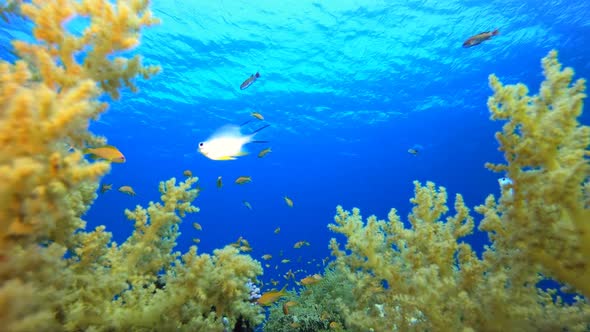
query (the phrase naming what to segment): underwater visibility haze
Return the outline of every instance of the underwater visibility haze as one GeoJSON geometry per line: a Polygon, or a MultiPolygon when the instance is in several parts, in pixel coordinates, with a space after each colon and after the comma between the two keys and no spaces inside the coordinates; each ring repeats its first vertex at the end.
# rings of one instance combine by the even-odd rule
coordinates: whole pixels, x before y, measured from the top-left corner
{"type": "Polygon", "coordinates": [[[544,2],[530,0],[288,1],[4,0],[0,2],[0,226],[0,327],[13,331],[590,331],[590,165],[589,161],[590,131],[584,80],[590,76],[590,2],[567,0],[544,2]]]}

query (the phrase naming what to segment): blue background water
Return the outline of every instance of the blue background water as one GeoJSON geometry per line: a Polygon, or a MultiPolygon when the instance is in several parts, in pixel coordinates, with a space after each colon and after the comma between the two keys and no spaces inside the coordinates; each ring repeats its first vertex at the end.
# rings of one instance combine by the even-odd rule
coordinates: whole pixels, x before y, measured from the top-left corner
{"type": "MultiPolygon", "coordinates": [[[[140,93],[123,92],[122,99],[111,104],[109,111],[90,127],[93,131],[106,137],[128,157],[126,164],[115,164],[102,183],[133,186],[138,195],[132,198],[114,190],[100,195],[86,217],[90,228],[105,223],[119,244],[131,233],[132,223],[124,218],[123,210],[158,199],[157,182],[174,176],[180,180],[187,168],[197,176],[203,193],[195,202],[202,212],[188,216],[183,222],[177,250],[186,251],[195,236],[201,239],[199,252],[209,252],[243,236],[252,244],[254,257],[272,253],[271,269],[265,269],[264,280],[279,279],[286,270],[304,268],[308,274],[321,269],[307,261],[327,257],[330,233],[325,226],[332,221],[337,203],[348,209],[358,206],[366,217],[372,213],[384,219],[390,208],[396,207],[404,218],[411,208],[412,180],[432,180],[448,189],[450,198],[460,191],[470,207],[481,203],[489,193],[498,194],[498,176],[482,167],[486,161],[502,161],[493,135],[502,124],[490,122],[486,102],[491,93],[486,77],[495,72],[504,83],[523,82],[536,92],[542,79],[540,61],[550,49],[558,49],[560,62],[576,69],[576,77],[590,77],[590,1],[448,1],[354,1],[350,0],[324,1],[293,0],[285,1],[168,1],[154,1],[151,8],[163,24],[143,31],[142,44],[131,53],[141,53],[146,64],[160,64],[164,72],[148,81],[139,81],[140,93]],[[251,154],[235,161],[212,161],[197,153],[197,144],[222,125],[246,122],[254,110],[263,114],[270,126],[256,137],[271,143],[249,145],[251,154]],[[497,28],[501,35],[468,50],[460,46],[472,34],[497,28]],[[239,84],[258,70],[262,76],[250,88],[240,91],[239,84]],[[232,183],[240,175],[250,175],[254,181],[241,187],[232,183]],[[269,145],[273,152],[260,160],[255,154],[269,145]],[[307,239],[311,246],[293,250],[294,242],[307,239]],[[226,185],[219,191],[214,185],[218,176],[223,176],[226,185]],[[423,147],[416,157],[406,151],[416,145],[423,147]],[[295,206],[290,209],[283,200],[285,194],[293,199],[295,206]],[[190,225],[195,221],[204,227],[199,233],[190,225]],[[243,199],[251,203],[253,211],[242,206],[243,199]],[[282,258],[292,259],[290,264],[280,264],[282,258]],[[279,235],[272,233],[277,226],[282,229],[279,235]]],[[[22,36],[28,25],[17,20],[20,25],[1,23],[2,53],[10,60],[8,40],[22,36]]],[[[468,238],[480,250],[486,237],[482,233],[468,238]]],[[[587,113],[581,120],[590,123],[587,113]]]]}

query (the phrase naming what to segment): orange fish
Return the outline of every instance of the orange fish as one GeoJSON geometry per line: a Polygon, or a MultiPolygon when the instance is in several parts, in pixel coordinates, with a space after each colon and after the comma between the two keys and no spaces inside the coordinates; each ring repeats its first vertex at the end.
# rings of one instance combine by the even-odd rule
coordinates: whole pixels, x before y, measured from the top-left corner
{"type": "Polygon", "coordinates": [[[258,304],[264,306],[268,306],[275,302],[282,297],[286,295],[286,286],[287,288],[286,284],[280,291],[273,291],[265,292],[257,301],[258,304]]]}
{"type": "Polygon", "coordinates": [[[95,148],[88,148],[83,151],[84,154],[90,154],[91,158],[98,159],[103,159],[115,163],[124,163],[126,160],[124,156],[116,147],[109,145],[104,146],[95,148]]]}
{"type": "Polygon", "coordinates": [[[300,281],[301,284],[306,286],[308,285],[312,285],[318,282],[322,279],[322,276],[318,274],[313,274],[315,275],[305,277],[301,280],[300,281]]]}
{"type": "Polygon", "coordinates": [[[284,315],[288,315],[289,313],[289,307],[297,305],[298,303],[294,301],[290,301],[283,303],[282,308],[284,315]]]}
{"type": "Polygon", "coordinates": [[[465,41],[462,46],[465,48],[468,48],[473,46],[478,45],[485,41],[490,39],[494,36],[498,35],[500,30],[496,29],[494,29],[496,30],[483,32],[476,35],[472,36],[465,41]]]}
{"type": "Polygon", "coordinates": [[[257,71],[256,73],[252,75],[247,79],[240,85],[240,89],[243,90],[247,88],[255,82],[260,76],[260,75],[257,71]]]}

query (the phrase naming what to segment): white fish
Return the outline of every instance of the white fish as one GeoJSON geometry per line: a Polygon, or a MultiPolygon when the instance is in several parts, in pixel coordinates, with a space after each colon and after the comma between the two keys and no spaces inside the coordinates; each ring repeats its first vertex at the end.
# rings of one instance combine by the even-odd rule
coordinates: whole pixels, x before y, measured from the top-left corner
{"type": "MultiPolygon", "coordinates": [[[[504,192],[507,188],[509,186],[513,184],[513,182],[510,178],[506,177],[503,177],[498,179],[498,182],[500,186],[502,192],[504,192]]],[[[507,193],[510,198],[513,194],[513,189],[511,188],[509,188],[507,193]]]]}
{"type": "Polygon", "coordinates": [[[228,125],[219,129],[210,137],[205,142],[200,142],[198,148],[199,152],[208,158],[214,160],[235,160],[237,157],[246,155],[248,153],[243,148],[246,144],[254,142],[263,142],[261,141],[256,141],[253,139],[256,133],[270,125],[266,125],[256,130],[250,134],[242,134],[239,126],[232,125],[228,125]]]}

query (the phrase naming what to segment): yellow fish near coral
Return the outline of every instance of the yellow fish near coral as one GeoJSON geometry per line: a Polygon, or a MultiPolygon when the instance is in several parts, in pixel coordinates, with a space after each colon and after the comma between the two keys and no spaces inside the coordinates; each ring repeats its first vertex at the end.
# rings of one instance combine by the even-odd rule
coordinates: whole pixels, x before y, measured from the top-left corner
{"type": "Polygon", "coordinates": [[[131,196],[135,196],[136,194],[132,187],[130,186],[121,186],[118,190],[118,191],[126,194],[131,196]]]}
{"type": "Polygon", "coordinates": [[[250,176],[240,176],[235,180],[235,184],[239,184],[240,185],[252,182],[252,180],[250,176]]]}
{"type": "Polygon", "coordinates": [[[112,184],[102,184],[100,189],[100,193],[103,194],[106,192],[111,190],[112,188],[112,184]]]}
{"type": "Polygon", "coordinates": [[[191,177],[193,176],[192,171],[188,170],[185,170],[183,173],[184,176],[187,177],[191,177]]]}
{"type": "Polygon", "coordinates": [[[300,280],[300,284],[305,285],[305,286],[312,285],[318,282],[322,279],[322,276],[318,274],[313,274],[315,275],[308,276],[300,280]]]}
{"type": "Polygon", "coordinates": [[[248,153],[243,148],[245,144],[256,142],[260,143],[263,141],[255,141],[254,138],[257,132],[269,126],[268,124],[261,127],[249,134],[245,134],[241,133],[240,127],[233,125],[224,126],[218,130],[210,137],[205,141],[199,143],[198,151],[211,160],[234,160],[238,157],[246,155],[248,153]]]}
{"type": "Polygon", "coordinates": [[[83,154],[90,154],[91,158],[97,159],[101,159],[115,163],[124,163],[126,160],[124,156],[116,147],[109,145],[104,146],[95,148],[88,148],[83,150],[83,154]]]}
{"type": "Polygon", "coordinates": [[[272,291],[266,292],[263,294],[261,296],[257,301],[258,304],[264,306],[268,306],[272,304],[282,297],[286,296],[286,286],[287,288],[286,284],[280,291],[272,291]]]}

